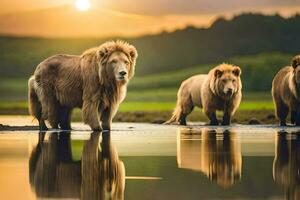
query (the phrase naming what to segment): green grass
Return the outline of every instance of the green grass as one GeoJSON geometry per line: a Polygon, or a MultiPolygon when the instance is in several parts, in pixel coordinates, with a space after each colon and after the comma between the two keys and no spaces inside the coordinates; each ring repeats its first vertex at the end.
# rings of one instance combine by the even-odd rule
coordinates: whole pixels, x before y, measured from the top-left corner
{"type": "Polygon", "coordinates": [[[270,110],[274,109],[274,105],[272,101],[246,101],[242,102],[239,108],[237,109],[241,111],[246,110],[270,110]]]}
{"type": "MultiPolygon", "coordinates": [[[[175,103],[176,102],[124,102],[120,107],[119,112],[123,112],[140,111],[170,111],[174,109],[175,103]]],[[[243,102],[242,102],[239,108],[240,111],[247,110],[270,110],[274,109],[274,106],[272,101],[245,101],[243,102]]]]}
{"type": "MultiPolygon", "coordinates": [[[[145,111],[169,111],[173,110],[176,103],[174,102],[151,102],[131,101],[125,101],[120,105],[119,112],[124,112],[145,111]]],[[[240,106],[238,110],[270,110],[274,109],[274,106],[272,101],[260,101],[256,100],[258,101],[243,101],[240,106]]],[[[8,110],[19,109],[27,109],[27,102],[0,102],[0,110],[4,109],[8,110]]]]}
{"type": "Polygon", "coordinates": [[[0,101],[0,110],[3,109],[27,109],[28,103],[26,102],[6,102],[2,101],[1,103],[0,101]]]}

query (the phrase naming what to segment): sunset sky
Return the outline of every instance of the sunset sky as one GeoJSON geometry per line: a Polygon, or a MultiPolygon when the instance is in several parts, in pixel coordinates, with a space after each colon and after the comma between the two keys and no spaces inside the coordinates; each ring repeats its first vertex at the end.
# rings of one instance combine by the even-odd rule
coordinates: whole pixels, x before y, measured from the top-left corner
{"type": "Polygon", "coordinates": [[[187,25],[204,26],[208,26],[214,21],[216,17],[222,15],[228,17],[243,12],[260,12],[268,14],[279,13],[284,16],[290,16],[300,11],[300,0],[194,0],[153,0],[149,1],[135,0],[0,0],[0,34],[28,35],[52,37],[105,36],[117,35],[126,36],[133,36],[150,33],[155,33],[164,30],[172,30],[185,27],[187,25]]]}

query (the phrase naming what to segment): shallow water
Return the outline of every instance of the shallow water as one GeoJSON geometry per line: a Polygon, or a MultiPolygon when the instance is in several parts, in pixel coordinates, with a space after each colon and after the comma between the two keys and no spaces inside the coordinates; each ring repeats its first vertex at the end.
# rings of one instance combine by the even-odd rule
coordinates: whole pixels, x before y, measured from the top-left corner
{"type": "Polygon", "coordinates": [[[295,128],[282,129],[272,126],[236,126],[222,128],[216,127],[192,126],[187,128],[172,126],[126,123],[114,123],[112,132],[91,133],[86,126],[79,124],[74,124],[75,131],[69,132],[61,132],[49,131],[45,133],[40,133],[36,131],[12,131],[0,132],[0,189],[1,199],[37,199],[41,198],[58,199],[64,198],[73,199],[127,199],[132,200],[139,199],[241,199],[299,199],[300,193],[299,183],[300,179],[299,171],[300,167],[300,136],[295,128]]]}

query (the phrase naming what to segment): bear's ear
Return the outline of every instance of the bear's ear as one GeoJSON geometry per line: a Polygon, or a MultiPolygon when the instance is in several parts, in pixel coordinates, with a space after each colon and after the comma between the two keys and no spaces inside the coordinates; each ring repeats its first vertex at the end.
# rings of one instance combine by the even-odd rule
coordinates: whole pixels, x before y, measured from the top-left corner
{"type": "Polygon", "coordinates": [[[214,73],[215,77],[218,78],[222,76],[223,75],[223,71],[219,69],[216,69],[214,73]]]}
{"type": "Polygon", "coordinates": [[[240,76],[241,74],[241,69],[239,67],[235,67],[232,72],[235,76],[240,76]]]}
{"type": "Polygon", "coordinates": [[[297,68],[298,65],[299,67],[300,63],[300,56],[296,56],[292,59],[292,63],[291,64],[294,69],[297,68]]]}
{"type": "Polygon", "coordinates": [[[137,59],[138,55],[136,48],[134,46],[130,46],[129,53],[130,56],[132,61],[135,61],[137,59]]]}

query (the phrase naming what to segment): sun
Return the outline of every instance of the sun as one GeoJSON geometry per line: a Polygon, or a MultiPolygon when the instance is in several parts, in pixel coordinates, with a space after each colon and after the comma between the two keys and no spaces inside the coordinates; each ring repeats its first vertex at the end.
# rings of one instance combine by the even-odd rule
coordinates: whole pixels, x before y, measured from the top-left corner
{"type": "Polygon", "coordinates": [[[90,6],[90,1],[88,0],[76,0],[75,5],[77,9],[81,11],[85,11],[89,10],[91,5],[90,6]]]}

